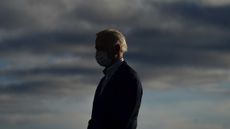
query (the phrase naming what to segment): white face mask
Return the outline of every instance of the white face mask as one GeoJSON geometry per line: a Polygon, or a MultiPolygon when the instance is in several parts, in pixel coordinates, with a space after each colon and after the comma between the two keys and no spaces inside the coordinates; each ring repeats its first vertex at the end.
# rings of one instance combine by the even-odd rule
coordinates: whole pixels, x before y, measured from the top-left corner
{"type": "Polygon", "coordinates": [[[104,66],[106,67],[111,65],[112,61],[113,60],[109,58],[107,53],[103,51],[97,51],[96,54],[96,61],[97,61],[99,65],[104,66]]]}

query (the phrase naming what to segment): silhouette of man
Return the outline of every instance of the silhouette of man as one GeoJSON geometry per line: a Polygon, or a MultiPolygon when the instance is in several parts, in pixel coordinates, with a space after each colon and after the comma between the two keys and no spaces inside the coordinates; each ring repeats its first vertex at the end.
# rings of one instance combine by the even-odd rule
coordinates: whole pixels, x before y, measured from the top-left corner
{"type": "Polygon", "coordinates": [[[88,129],[136,129],[137,125],[137,119],[141,102],[142,96],[142,86],[137,74],[124,60],[123,56],[127,49],[127,45],[124,37],[122,33],[117,30],[113,29],[107,29],[97,33],[95,46],[96,50],[96,59],[99,65],[100,65],[106,68],[102,71],[105,75],[101,80],[96,90],[94,98],[91,118],[88,123],[88,129]]]}

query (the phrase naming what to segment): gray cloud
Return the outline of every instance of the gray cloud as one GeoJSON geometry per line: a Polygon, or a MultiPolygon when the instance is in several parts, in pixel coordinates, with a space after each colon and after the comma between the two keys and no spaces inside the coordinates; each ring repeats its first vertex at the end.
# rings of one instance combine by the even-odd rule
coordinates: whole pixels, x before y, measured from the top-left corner
{"type": "Polygon", "coordinates": [[[7,39],[3,40],[0,46],[1,53],[13,51],[13,52],[19,50],[19,52],[24,50],[34,52],[52,52],[54,51],[50,51],[58,47],[66,46],[68,47],[72,46],[77,47],[76,45],[80,43],[82,44],[89,45],[90,41],[89,38],[92,39],[91,37],[93,36],[78,32],[51,32],[53,33],[41,32],[38,33],[34,32],[36,33],[31,33],[20,37],[11,39],[7,39]]]}
{"type": "MultiPolygon", "coordinates": [[[[55,56],[61,63],[66,57],[60,57],[65,53],[73,56],[69,60],[80,57],[93,60],[94,50],[92,52],[95,33],[100,30],[110,26],[120,28],[125,32],[130,49],[127,58],[136,65],[145,66],[150,66],[150,68],[167,67],[176,68],[181,66],[185,67],[220,68],[224,69],[229,68],[229,40],[229,27],[227,13],[229,9],[228,5],[224,6],[212,6],[195,1],[184,2],[179,0],[175,2],[169,1],[134,1],[131,7],[129,0],[112,2],[106,1],[94,1],[95,4],[89,4],[93,1],[75,1],[71,0],[65,1],[25,1],[27,0],[14,3],[7,1],[3,2],[0,15],[3,27],[2,34],[4,38],[0,42],[0,49],[4,59],[1,64],[2,69],[11,68],[11,70],[1,75],[15,75],[19,76],[52,74],[50,75],[72,75],[79,74],[83,76],[93,76],[97,68],[93,67],[81,67],[84,63],[77,62],[69,62],[70,66],[64,64],[60,64],[56,67],[49,63],[50,59],[42,59],[44,57],[55,56]],[[17,55],[33,54],[34,58],[31,56],[29,61],[24,60],[18,56],[13,56],[17,50],[17,55]],[[23,64],[34,68],[18,70],[18,66],[23,66],[23,64]],[[37,61],[37,57],[42,57],[37,61]],[[45,67],[48,63],[50,67],[45,67]],[[74,63],[76,63],[76,68],[74,67],[74,63]],[[19,60],[25,61],[25,63],[19,60]]],[[[143,74],[149,74],[148,69],[144,70],[140,69],[143,74]]]]}
{"type": "MultiPolygon", "coordinates": [[[[143,111],[149,120],[157,119],[153,116],[157,116],[162,119],[167,117],[167,124],[163,127],[168,127],[173,124],[175,128],[220,128],[229,126],[225,121],[223,126],[220,126],[221,122],[210,124],[210,120],[205,113],[211,113],[199,107],[208,107],[208,103],[201,102],[208,102],[217,103],[217,100],[222,102],[229,99],[229,68],[230,64],[229,59],[230,50],[229,41],[229,20],[228,13],[230,8],[228,2],[223,0],[219,1],[215,0],[190,0],[186,1],[178,0],[174,1],[168,0],[156,0],[152,1],[148,0],[139,1],[123,0],[114,1],[98,0],[83,1],[79,0],[31,0],[11,1],[3,0],[0,6],[0,98],[1,105],[0,113],[5,115],[0,116],[0,123],[7,129],[12,129],[20,127],[49,128],[49,127],[60,128],[84,128],[88,119],[90,110],[89,104],[92,100],[92,96],[98,82],[103,75],[100,68],[96,63],[94,57],[94,45],[95,33],[103,29],[111,27],[120,29],[126,35],[129,48],[126,59],[139,73],[143,81],[143,86],[147,93],[144,99],[143,111]],[[173,100],[166,98],[176,96],[176,94],[182,98],[175,98],[175,102],[167,104],[161,104],[157,110],[152,111],[152,100],[156,103],[173,100]],[[199,109],[195,108],[192,110],[186,106],[185,112],[190,111],[186,116],[180,113],[183,106],[189,104],[184,101],[188,101],[197,105],[199,109]],[[204,113],[200,124],[196,117],[190,114],[192,114],[197,111],[204,113]],[[166,109],[167,114],[165,114],[162,107],[170,107],[173,105],[178,111],[174,114],[171,109],[166,109]],[[163,93],[160,100],[153,99],[156,92],[163,93]],[[200,99],[206,96],[211,96],[201,101],[200,99]],[[190,96],[184,99],[188,92],[190,96]],[[178,107],[177,99],[181,102],[178,107]],[[59,123],[66,123],[61,126],[59,123]],[[201,97],[197,98],[198,93],[201,97]],[[173,118],[175,121],[170,122],[173,118]],[[179,93],[174,93],[175,90],[179,93]]],[[[219,118],[223,118],[230,105],[221,104],[224,110],[218,115],[217,105],[216,109],[212,109],[212,117],[219,118]]],[[[143,119],[141,126],[145,129],[154,127],[151,121],[144,121],[143,119]]],[[[155,126],[160,129],[163,128],[159,123],[155,126]]]]}
{"type": "Polygon", "coordinates": [[[181,35],[178,35],[172,32],[164,31],[166,32],[156,29],[137,29],[128,35],[130,39],[130,45],[133,45],[137,47],[136,49],[133,49],[134,53],[129,53],[128,56],[132,59],[137,59],[143,63],[145,62],[154,65],[178,66],[183,66],[185,65],[193,67],[193,66],[204,67],[222,67],[228,68],[229,64],[227,60],[229,59],[228,56],[229,47],[228,42],[229,38],[227,36],[213,37],[208,38],[209,34],[201,36],[197,35],[193,36],[193,35],[188,36],[187,34],[181,33],[181,35]],[[217,39],[220,39],[224,42],[221,42],[217,39]]]}
{"type": "Polygon", "coordinates": [[[12,30],[18,29],[21,28],[30,26],[31,27],[35,21],[28,13],[24,8],[20,8],[20,2],[14,1],[16,2],[2,1],[0,7],[1,8],[0,10],[1,14],[0,12],[1,29],[12,30]],[[16,21],[18,22],[15,22],[16,21]]]}
{"type": "MultiPolygon", "coordinates": [[[[92,4],[88,0],[87,2],[67,0],[69,1],[26,1],[11,3],[8,0],[3,2],[0,16],[2,20],[3,30],[1,34],[0,49],[4,59],[1,64],[2,69],[11,68],[1,76],[8,75],[6,76],[15,75],[20,76],[49,74],[54,75],[72,75],[79,74],[86,77],[95,75],[93,71],[98,71],[97,67],[80,67],[85,64],[79,62],[69,62],[70,66],[64,64],[59,64],[56,68],[53,63],[49,64],[49,58],[45,59],[36,59],[37,57],[54,56],[61,62],[66,58],[61,55],[66,53],[72,55],[71,59],[82,57],[94,61],[93,57],[94,51],[92,51],[95,33],[100,30],[110,26],[120,28],[125,32],[130,48],[127,58],[136,65],[145,66],[150,66],[150,68],[167,67],[176,68],[181,66],[186,67],[219,68],[229,68],[229,40],[229,27],[227,13],[229,9],[228,5],[224,6],[213,6],[203,5],[199,2],[167,1],[134,1],[132,7],[129,0],[112,2],[104,1],[97,1],[92,4]],[[24,65],[29,66],[34,68],[18,70],[18,66],[24,65]],[[22,56],[29,57],[24,54],[34,55],[30,57],[30,61],[23,60],[22,56]],[[17,56],[12,56],[17,50],[17,56]],[[74,63],[76,63],[76,68],[74,67],[74,63]],[[77,51],[72,48],[76,47],[77,51]],[[48,63],[49,67],[45,67],[48,63]]],[[[149,74],[148,69],[144,70],[140,69],[143,74],[149,74]]]]}
{"type": "Polygon", "coordinates": [[[229,28],[230,18],[228,17],[228,13],[230,9],[230,7],[229,5],[217,7],[205,6],[199,5],[201,4],[182,2],[174,2],[176,3],[172,3],[164,5],[164,8],[162,8],[161,12],[168,14],[166,15],[170,15],[173,17],[181,17],[185,19],[186,19],[187,22],[194,22],[198,24],[203,24],[207,26],[209,25],[213,25],[219,27],[224,30],[227,29],[229,32],[229,28]]]}

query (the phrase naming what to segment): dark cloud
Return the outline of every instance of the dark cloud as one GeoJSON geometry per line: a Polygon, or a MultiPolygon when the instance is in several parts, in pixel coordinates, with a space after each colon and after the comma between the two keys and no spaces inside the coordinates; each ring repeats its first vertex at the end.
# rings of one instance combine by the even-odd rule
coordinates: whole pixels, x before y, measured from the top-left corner
{"type": "Polygon", "coordinates": [[[229,32],[230,22],[230,18],[228,17],[228,13],[230,10],[230,6],[228,5],[218,6],[213,7],[211,6],[207,6],[201,5],[197,3],[187,2],[173,2],[175,3],[166,4],[161,8],[161,12],[162,12],[173,17],[181,17],[187,21],[185,22],[194,22],[197,24],[209,25],[213,25],[219,27],[224,30],[227,29],[229,32]]]}
{"type": "Polygon", "coordinates": [[[98,71],[96,69],[90,68],[92,69],[88,68],[71,66],[68,67],[64,66],[50,66],[52,67],[42,68],[36,68],[28,70],[19,70],[7,71],[6,73],[2,73],[2,74],[7,75],[7,74],[12,75],[17,75],[17,76],[21,75],[25,76],[36,75],[42,75],[46,74],[55,75],[70,75],[79,74],[90,75],[95,74],[93,75],[97,74],[98,71]]]}
{"type": "Polygon", "coordinates": [[[3,0],[1,3],[0,8],[0,28],[3,29],[8,30],[12,30],[19,29],[24,27],[27,28],[28,26],[37,25],[33,23],[36,23],[35,19],[31,18],[27,11],[23,9],[25,8],[19,8],[21,7],[16,4],[19,2],[14,3],[3,0]]]}
{"type": "Polygon", "coordinates": [[[61,66],[57,67],[51,66],[53,67],[41,68],[37,68],[25,70],[14,70],[2,72],[1,76],[6,78],[4,80],[2,77],[2,85],[0,88],[0,92],[2,93],[17,94],[41,94],[48,95],[48,94],[52,96],[55,95],[62,95],[66,94],[66,89],[71,97],[71,94],[72,96],[74,92],[78,92],[82,87],[87,87],[93,85],[98,82],[100,78],[96,78],[94,77],[101,73],[96,69],[80,67],[72,66],[74,67],[65,67],[61,66]]]}
{"type": "Polygon", "coordinates": [[[209,36],[208,34],[203,36],[195,35],[187,35],[186,32],[179,35],[175,33],[170,31],[166,31],[155,29],[136,29],[128,34],[128,40],[131,45],[135,46],[135,52],[128,53],[127,57],[138,61],[144,64],[146,63],[159,66],[189,66],[194,67],[192,66],[199,67],[228,67],[229,63],[225,64],[228,58],[225,56],[223,59],[218,57],[223,57],[222,55],[228,55],[230,48],[228,42],[230,38],[226,36],[216,37],[212,37],[208,38],[209,36]]]}
{"type": "Polygon", "coordinates": [[[105,26],[118,27],[118,26],[122,29],[130,27],[134,27],[133,26],[140,16],[138,11],[139,11],[134,2],[132,6],[129,6],[131,5],[125,3],[125,0],[123,4],[116,5],[116,2],[108,2],[104,1],[104,2],[94,4],[90,4],[87,2],[83,2],[82,5],[76,7],[73,11],[66,14],[67,17],[70,18],[74,18],[75,21],[81,20],[86,23],[96,27],[97,26],[105,26]],[[129,11],[126,10],[129,9],[129,11]]]}
{"type": "MultiPolygon", "coordinates": [[[[191,67],[220,68],[228,68],[229,63],[226,61],[229,49],[228,24],[229,18],[226,16],[229,9],[229,6],[223,6],[213,7],[200,5],[199,2],[185,2],[179,1],[175,2],[145,1],[142,2],[134,1],[132,6],[128,5],[130,1],[108,2],[103,1],[100,5],[98,0],[95,4],[89,4],[89,2],[75,2],[70,0],[69,2],[59,1],[53,4],[54,0],[46,2],[42,1],[38,2],[34,1],[31,2],[27,1],[17,3],[21,6],[12,5],[8,2],[4,2],[3,12],[12,12],[0,16],[11,27],[15,25],[25,29],[26,31],[15,37],[9,37],[1,40],[0,49],[5,58],[6,62],[18,62],[11,56],[16,50],[18,54],[33,54],[36,61],[37,55],[47,56],[50,54],[54,55],[58,58],[65,52],[77,57],[79,56],[93,60],[94,51],[92,51],[95,34],[96,32],[109,26],[122,28],[126,35],[130,50],[127,54],[127,58],[134,63],[144,66],[151,66],[151,68],[162,66],[178,67],[183,66],[191,67]],[[20,17],[25,17],[31,19],[37,19],[39,24],[34,24],[24,27],[21,23],[27,25],[30,20],[24,19],[25,21],[14,22],[12,19],[20,19],[20,17]],[[79,52],[83,45],[88,52],[83,53],[79,52]],[[53,12],[53,17],[48,17],[50,12],[53,12]],[[202,26],[201,30],[198,29],[194,26],[202,26]],[[54,26],[48,29],[44,29],[48,26],[54,26]],[[28,8],[32,12],[25,12],[28,8]],[[57,8],[62,7],[62,12],[57,8]],[[73,51],[74,46],[78,51],[73,51]],[[47,9],[47,13],[41,12],[47,9]],[[43,21],[46,17],[48,21],[43,21]],[[171,25],[171,20],[174,23],[171,25]]],[[[73,75],[78,74],[91,77],[95,75],[95,68],[84,68],[79,65],[72,67],[76,62],[72,62],[71,66],[61,64],[57,67],[51,65],[49,68],[41,68],[35,65],[34,68],[20,71],[13,67],[11,71],[6,73],[9,75],[42,75],[46,74],[55,75],[73,75]]],[[[45,66],[48,62],[44,62],[41,66],[45,66]]],[[[32,64],[32,60],[28,65],[32,64]]]]}
{"type": "Polygon", "coordinates": [[[78,44],[82,44],[87,45],[92,44],[92,34],[86,34],[78,32],[50,32],[52,33],[46,32],[35,33],[37,32],[33,33],[18,37],[19,38],[6,39],[2,41],[1,42],[0,47],[1,53],[13,51],[14,52],[18,50],[21,51],[25,50],[35,52],[53,52],[50,50],[52,50],[58,47],[67,46],[77,47],[78,44]]]}
{"type": "Polygon", "coordinates": [[[49,83],[42,81],[44,82],[38,81],[30,81],[30,82],[14,84],[9,85],[5,87],[1,87],[0,90],[0,92],[5,93],[13,93],[11,94],[18,93],[34,93],[39,90],[42,86],[47,86],[48,84],[49,83]]]}

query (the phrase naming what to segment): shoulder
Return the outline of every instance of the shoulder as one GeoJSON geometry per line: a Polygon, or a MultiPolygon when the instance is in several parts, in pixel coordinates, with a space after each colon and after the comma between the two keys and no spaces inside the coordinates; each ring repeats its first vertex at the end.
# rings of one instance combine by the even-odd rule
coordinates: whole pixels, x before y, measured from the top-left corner
{"type": "Polygon", "coordinates": [[[125,73],[130,74],[137,75],[136,71],[125,61],[121,64],[120,69],[122,72],[127,72],[125,73]]]}
{"type": "MultiPolygon", "coordinates": [[[[123,91],[124,89],[124,92],[129,92],[133,91],[135,93],[137,91],[142,94],[142,85],[139,77],[137,73],[131,66],[127,64],[128,63],[124,61],[120,67],[119,68],[116,74],[116,79],[115,83],[120,85],[120,89],[121,87],[123,91]]],[[[119,88],[118,86],[117,88],[119,88]]]]}
{"type": "Polygon", "coordinates": [[[118,74],[119,78],[122,78],[128,80],[135,80],[139,81],[139,77],[136,71],[129,65],[128,64],[126,61],[124,61],[119,68],[117,72],[117,76],[118,74]]]}

